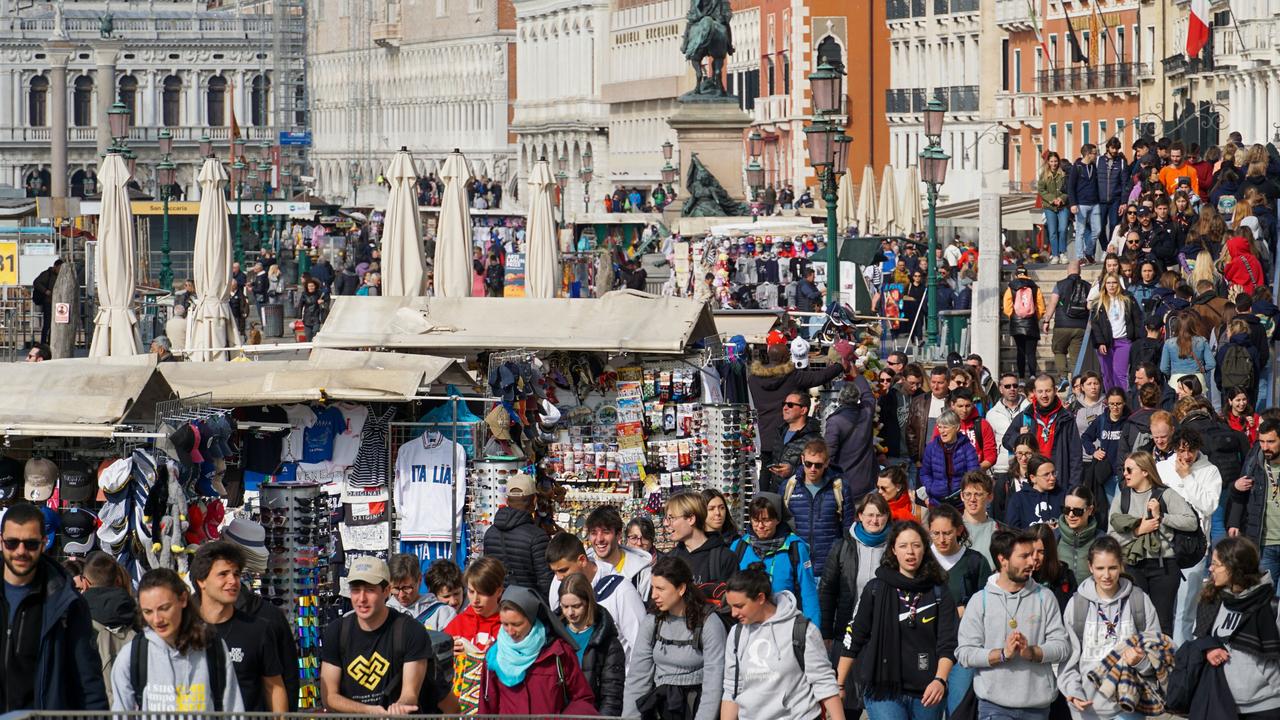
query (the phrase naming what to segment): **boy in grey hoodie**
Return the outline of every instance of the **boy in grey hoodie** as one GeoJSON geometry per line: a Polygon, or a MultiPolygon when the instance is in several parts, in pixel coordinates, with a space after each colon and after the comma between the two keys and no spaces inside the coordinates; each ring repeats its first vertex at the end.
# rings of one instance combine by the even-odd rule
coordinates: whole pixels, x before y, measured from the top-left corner
{"type": "MultiPolygon", "coordinates": [[[[819,629],[798,613],[795,598],[790,592],[784,591],[771,597],[776,608],[771,616],[756,622],[745,616],[738,616],[744,622],[730,630],[726,640],[723,697],[720,717],[731,720],[741,717],[756,720],[811,720],[820,716],[824,706],[831,720],[844,720],[836,677],[819,629]],[[807,624],[803,654],[805,659],[803,672],[796,658],[792,640],[796,618],[807,624]],[[834,698],[835,704],[825,702],[834,698]]],[[[732,605],[734,592],[731,584],[729,594],[732,605]]]]}
{"type": "Polygon", "coordinates": [[[1030,578],[1034,540],[1030,534],[998,531],[992,537],[991,553],[1000,570],[983,589],[972,597],[961,620],[958,637],[957,659],[964,666],[975,670],[974,691],[979,700],[978,719],[1012,717],[1047,718],[1049,707],[1057,694],[1053,665],[1067,659],[1071,647],[1054,594],[1030,578]]]}

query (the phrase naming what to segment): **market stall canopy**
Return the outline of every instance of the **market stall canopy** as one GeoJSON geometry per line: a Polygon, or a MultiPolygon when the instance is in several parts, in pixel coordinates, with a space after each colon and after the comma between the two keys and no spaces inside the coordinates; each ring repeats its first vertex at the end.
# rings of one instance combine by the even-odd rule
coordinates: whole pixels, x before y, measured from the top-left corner
{"type": "Polygon", "coordinates": [[[137,422],[148,424],[154,419],[154,403],[173,398],[173,390],[156,369],[156,355],[145,355],[64,359],[35,363],[7,363],[3,372],[11,391],[0,394],[0,434],[28,434],[110,436],[112,427],[118,424],[137,422]]]}
{"type": "Polygon", "coordinates": [[[440,175],[446,184],[443,191],[442,207],[437,226],[437,238],[433,262],[434,281],[433,288],[434,294],[439,297],[465,298],[470,296],[472,284],[472,222],[469,214],[468,197],[465,186],[471,176],[468,164],[461,152],[456,150],[448,157],[440,175]]]}
{"type": "Polygon", "coordinates": [[[873,168],[869,164],[864,167],[863,177],[859,189],[859,197],[855,213],[855,217],[860,235],[869,235],[876,232],[877,220],[875,177],[873,168]]]}
{"type": "Polygon", "coordinates": [[[314,341],[316,347],[415,349],[457,353],[518,349],[681,354],[698,341],[717,334],[716,324],[706,304],[691,299],[657,296],[626,290],[607,293],[601,298],[581,299],[559,298],[461,298],[335,297],[332,310],[314,341]]]}
{"type": "Polygon", "coordinates": [[[209,393],[212,404],[223,407],[320,401],[399,402],[407,401],[438,382],[447,382],[470,385],[475,381],[455,359],[421,355],[331,350],[314,350],[308,360],[286,361],[264,361],[213,365],[197,363],[163,363],[158,368],[169,384],[181,397],[209,393]]]}
{"type": "Polygon", "coordinates": [[[721,337],[727,339],[741,334],[748,344],[764,344],[767,335],[777,323],[779,318],[777,311],[747,311],[728,314],[715,313],[714,317],[717,328],[721,337]]]}
{"type": "MultiPolygon", "coordinates": [[[[1023,193],[1001,196],[1001,230],[1006,231],[1034,231],[1037,222],[1042,222],[1041,210],[1035,207],[1036,195],[1023,193]]],[[[937,206],[937,221],[939,229],[979,228],[980,224],[979,210],[980,200],[974,199],[937,206]]]]}

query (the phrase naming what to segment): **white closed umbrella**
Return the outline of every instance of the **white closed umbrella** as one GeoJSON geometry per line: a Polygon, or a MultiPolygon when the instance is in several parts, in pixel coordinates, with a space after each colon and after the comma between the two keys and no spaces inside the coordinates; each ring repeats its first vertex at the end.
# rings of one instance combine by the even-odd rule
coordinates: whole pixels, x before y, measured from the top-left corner
{"type": "Polygon", "coordinates": [[[391,187],[386,212],[382,242],[382,293],[387,296],[417,297],[423,295],[425,279],[425,254],[423,249],[421,223],[417,204],[416,183],[417,179],[411,154],[404,147],[392,158],[387,175],[391,187]]]}
{"type": "Polygon", "coordinates": [[[908,168],[905,187],[900,208],[900,225],[903,232],[908,235],[925,232],[923,219],[922,198],[920,189],[921,183],[918,166],[914,165],[908,168]]]}
{"type": "Polygon", "coordinates": [[[229,359],[223,348],[238,346],[242,342],[229,304],[232,257],[232,245],[229,226],[227,201],[222,188],[228,182],[228,176],[220,161],[210,158],[205,160],[197,180],[201,188],[201,198],[196,230],[193,255],[193,281],[196,299],[188,317],[187,345],[190,360],[204,362],[229,359]]]}
{"type": "MultiPolygon", "coordinates": [[[[854,190],[851,173],[847,171],[842,175],[838,188],[837,215],[837,227],[842,232],[852,226],[856,221],[854,190]]],[[[860,230],[866,231],[861,227],[860,230]]]]}
{"type": "Polygon", "coordinates": [[[134,355],[142,353],[136,315],[132,309],[136,270],[133,216],[126,186],[130,176],[124,161],[119,154],[109,153],[98,170],[98,179],[102,190],[97,252],[95,256],[95,270],[97,282],[98,307],[89,355],[95,357],[134,355]]]}
{"type": "Polygon", "coordinates": [[[561,283],[560,272],[560,257],[556,234],[556,226],[553,214],[552,189],[556,184],[548,162],[543,160],[534,164],[528,181],[532,191],[526,229],[526,241],[527,255],[526,262],[525,295],[531,298],[555,298],[561,283]]]}
{"type": "Polygon", "coordinates": [[[897,235],[900,231],[900,225],[898,217],[899,212],[896,189],[895,172],[891,166],[886,166],[882,179],[877,216],[879,230],[882,235],[897,235]]]}
{"type": "Polygon", "coordinates": [[[456,149],[447,159],[440,175],[445,182],[437,229],[437,239],[434,257],[434,295],[441,297],[467,297],[471,296],[472,278],[471,245],[472,231],[465,185],[471,176],[467,163],[461,152],[456,149]]]}
{"type": "Polygon", "coordinates": [[[855,216],[860,235],[867,236],[874,235],[876,231],[876,196],[874,172],[871,166],[867,165],[864,169],[855,216]]]}

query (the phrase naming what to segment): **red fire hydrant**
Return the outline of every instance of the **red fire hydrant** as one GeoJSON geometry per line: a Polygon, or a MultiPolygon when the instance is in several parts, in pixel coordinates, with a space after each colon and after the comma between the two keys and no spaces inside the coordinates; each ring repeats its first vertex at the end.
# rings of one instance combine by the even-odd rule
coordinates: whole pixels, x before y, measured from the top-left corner
{"type": "Polygon", "coordinates": [[[305,326],[302,320],[298,319],[293,322],[293,328],[295,332],[295,338],[298,343],[303,343],[307,341],[305,326]]]}

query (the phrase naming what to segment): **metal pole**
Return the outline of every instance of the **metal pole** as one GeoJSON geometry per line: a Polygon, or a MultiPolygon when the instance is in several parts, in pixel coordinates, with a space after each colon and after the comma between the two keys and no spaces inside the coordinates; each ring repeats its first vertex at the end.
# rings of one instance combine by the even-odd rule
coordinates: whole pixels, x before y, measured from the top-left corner
{"type": "Polygon", "coordinates": [[[589,213],[589,187],[590,183],[584,183],[584,193],[583,197],[584,207],[584,214],[589,213]]]}
{"type": "Polygon", "coordinates": [[[170,251],[169,216],[169,203],[171,188],[166,186],[162,188],[161,192],[163,207],[161,250],[162,256],[160,279],[161,290],[173,291],[173,280],[170,251]]]}
{"type": "Polygon", "coordinates": [[[268,180],[264,177],[264,197],[263,199],[259,240],[259,253],[266,246],[270,236],[270,227],[268,221],[268,206],[271,196],[271,186],[268,180]]]}
{"type": "Polygon", "coordinates": [[[840,275],[838,251],[837,220],[836,214],[837,190],[833,166],[826,166],[822,181],[823,199],[826,205],[827,217],[826,229],[827,237],[827,303],[840,301],[840,275]]]}
{"type": "Polygon", "coordinates": [[[926,320],[926,339],[928,346],[932,348],[937,346],[939,337],[937,302],[937,290],[938,280],[936,251],[937,247],[937,224],[936,217],[937,185],[929,182],[928,189],[928,205],[929,209],[928,228],[927,289],[928,305],[928,314],[926,320]]]}
{"type": "Polygon", "coordinates": [[[234,240],[234,253],[236,261],[240,263],[243,269],[244,257],[244,252],[241,234],[242,216],[243,179],[237,183],[236,190],[236,224],[234,240]]]}

